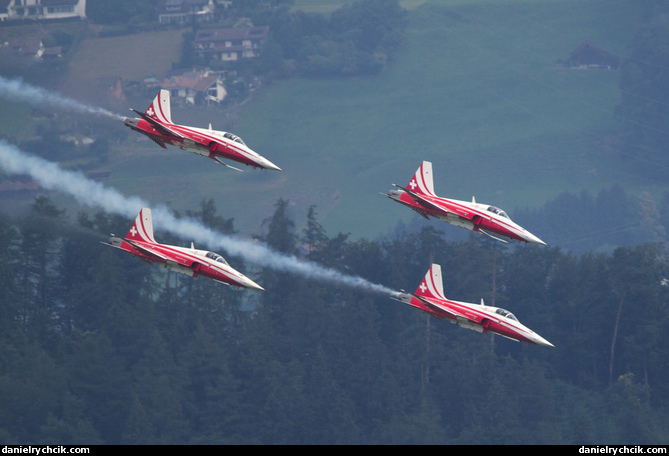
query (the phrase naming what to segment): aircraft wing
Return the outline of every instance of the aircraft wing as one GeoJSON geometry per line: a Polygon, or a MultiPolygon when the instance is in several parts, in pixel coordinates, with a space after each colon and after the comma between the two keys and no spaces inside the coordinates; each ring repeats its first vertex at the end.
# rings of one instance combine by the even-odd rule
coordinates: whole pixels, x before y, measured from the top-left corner
{"type": "Polygon", "coordinates": [[[167,261],[170,259],[169,258],[151,248],[141,245],[134,241],[130,240],[124,237],[123,240],[131,245],[138,250],[147,255],[155,258],[153,259],[167,261]]]}
{"type": "Polygon", "coordinates": [[[434,210],[459,216],[460,215],[448,210],[434,203],[423,197],[417,193],[404,187],[393,184],[396,187],[402,190],[408,194],[415,201],[419,204],[427,209],[434,210]]]}
{"type": "Polygon", "coordinates": [[[165,126],[149,116],[139,111],[132,109],[132,110],[150,124],[157,130],[163,134],[168,135],[174,136],[178,138],[185,139],[185,136],[178,132],[165,126]]]}
{"type": "Polygon", "coordinates": [[[149,136],[149,138],[155,142],[157,144],[164,149],[168,149],[167,148],[165,144],[165,143],[157,139],[152,136],[149,136]]]}
{"type": "Polygon", "coordinates": [[[438,312],[445,313],[450,315],[454,318],[460,317],[469,320],[471,319],[461,313],[449,308],[445,306],[440,305],[415,294],[411,293],[411,295],[420,301],[429,308],[434,310],[438,312]]]}

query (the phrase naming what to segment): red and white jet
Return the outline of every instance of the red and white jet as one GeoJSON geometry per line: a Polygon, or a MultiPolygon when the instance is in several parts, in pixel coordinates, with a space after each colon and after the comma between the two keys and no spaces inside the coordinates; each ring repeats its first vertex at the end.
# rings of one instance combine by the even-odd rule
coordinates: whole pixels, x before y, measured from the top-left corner
{"type": "Polygon", "coordinates": [[[227,159],[257,168],[281,171],[279,167],[250,149],[241,138],[231,133],[213,130],[209,124],[209,129],[190,127],[174,124],[171,119],[170,91],[162,89],[144,114],[131,108],[141,118],[131,118],[127,117],[123,119],[125,125],[134,130],[147,136],[163,148],[167,148],[166,145],[171,145],[190,152],[208,157],[220,164],[238,171],[241,170],[225,163],[221,159],[227,159]]]}
{"type": "Polygon", "coordinates": [[[126,237],[122,238],[112,235],[108,243],[103,243],[131,253],[150,263],[158,263],[173,271],[193,277],[200,275],[238,288],[243,287],[252,289],[263,290],[261,286],[234,269],[219,255],[213,252],[195,249],[192,243],[190,248],[159,244],[154,238],[151,210],[147,208],[142,208],[126,237]]]}
{"type": "Polygon", "coordinates": [[[537,244],[546,245],[543,241],[512,221],[504,211],[494,206],[476,203],[474,198],[471,203],[437,196],[434,191],[432,168],[432,163],[424,160],[405,188],[393,184],[399,190],[390,190],[386,195],[391,199],[409,207],[427,219],[431,216],[438,218],[451,224],[484,234],[502,242],[506,241],[492,235],[492,233],[516,240],[537,244]]]}
{"type": "Polygon", "coordinates": [[[491,332],[513,340],[544,346],[553,347],[551,343],[520,323],[511,312],[498,307],[486,306],[481,299],[481,305],[449,300],[444,296],[441,270],[441,266],[433,263],[420,285],[414,294],[402,292],[397,294],[393,299],[420,309],[439,319],[446,319],[464,328],[483,333],[491,332]]]}

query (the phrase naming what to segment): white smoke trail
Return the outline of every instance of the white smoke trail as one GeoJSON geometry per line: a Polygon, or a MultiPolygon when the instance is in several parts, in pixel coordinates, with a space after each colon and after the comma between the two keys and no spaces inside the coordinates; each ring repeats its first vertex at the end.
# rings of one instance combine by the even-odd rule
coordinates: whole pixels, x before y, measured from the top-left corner
{"type": "MultiPolygon", "coordinates": [[[[382,294],[396,295],[395,291],[381,285],[374,284],[360,277],[350,276],[329,268],[291,256],[275,252],[264,244],[222,234],[206,227],[194,220],[185,218],[178,219],[164,206],[152,207],[152,215],[157,227],[184,238],[205,244],[212,249],[220,248],[226,250],[229,254],[243,258],[251,263],[277,270],[294,273],[307,278],[333,282],[382,294]]],[[[98,207],[108,213],[120,214],[134,219],[142,207],[151,207],[148,203],[137,197],[126,197],[114,189],[108,188],[100,183],[87,179],[82,173],[62,170],[57,164],[28,154],[0,139],[0,168],[11,174],[28,174],[44,188],[68,193],[79,203],[92,207],[98,207]]]]}
{"type": "Polygon", "coordinates": [[[7,79],[0,76],[0,97],[7,99],[22,102],[26,102],[35,105],[48,105],[66,110],[84,114],[88,114],[111,118],[117,120],[123,120],[124,117],[113,113],[102,108],[90,106],[79,102],[73,99],[24,82],[22,79],[7,79]]]}

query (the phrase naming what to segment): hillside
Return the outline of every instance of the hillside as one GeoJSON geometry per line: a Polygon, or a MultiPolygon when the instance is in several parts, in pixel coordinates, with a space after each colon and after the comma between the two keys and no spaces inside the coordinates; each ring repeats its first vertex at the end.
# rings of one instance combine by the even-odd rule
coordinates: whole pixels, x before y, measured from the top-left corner
{"type": "MultiPolygon", "coordinates": [[[[624,138],[616,121],[621,74],[614,70],[571,70],[557,63],[586,39],[625,59],[638,20],[634,9],[648,0],[412,0],[402,51],[379,76],[350,79],[290,79],[263,84],[235,109],[173,107],[172,118],[182,124],[230,129],[285,172],[233,171],[176,148],[163,149],[125,126],[114,116],[51,94],[54,88],[74,99],[121,114],[146,109],[154,94],[132,79],[164,72],[178,53],[179,31],[77,41],[69,56],[51,66],[32,62],[24,81],[47,88],[49,93],[7,83],[0,49],[0,185],[8,173],[27,172],[51,191],[48,198],[1,199],[0,224],[0,439],[7,445],[257,445],[286,444],[579,445],[582,453],[595,446],[666,445],[669,432],[669,313],[668,191],[658,206],[661,184],[633,169],[633,154],[620,158],[624,138]],[[433,161],[438,194],[496,204],[551,246],[504,244],[423,218],[380,195],[396,183],[404,186],[422,160],[433,161]],[[193,224],[154,210],[155,238],[162,243],[204,248],[227,256],[231,266],[261,285],[265,291],[229,287],[208,279],[200,261],[192,257],[193,271],[161,263],[160,255],[140,258],[102,244],[110,233],[125,234],[140,205],[136,197],[180,210],[193,224]],[[525,345],[494,333],[497,328],[519,328],[519,321],[554,346],[525,345]],[[54,162],[71,169],[111,171],[104,189],[77,173],[60,171],[54,162]],[[440,290],[448,300],[402,300],[398,290],[440,290]],[[487,313],[484,319],[471,315],[463,303],[487,313]],[[374,237],[409,224],[399,236],[374,237]],[[25,157],[14,145],[50,161],[25,157]],[[108,90],[123,78],[125,92],[108,90]],[[432,264],[441,266],[442,273],[426,275],[432,264]],[[261,233],[252,243],[238,239],[261,233]],[[6,208],[23,204],[20,215],[6,208]],[[104,204],[105,212],[84,206],[104,204]],[[430,225],[417,230],[414,220],[430,225]],[[88,136],[97,141],[78,146],[88,136]]],[[[297,0],[296,6],[326,12],[343,0],[297,0]]],[[[146,218],[129,230],[149,232],[146,218]]],[[[657,91],[643,101],[663,103],[657,91]]],[[[652,56],[644,62],[662,68],[652,56]]]]}
{"type": "MultiPolygon", "coordinates": [[[[243,138],[248,145],[283,168],[283,173],[251,171],[236,174],[204,159],[173,149],[163,150],[132,135],[112,155],[109,166],[113,173],[109,184],[129,194],[138,194],[157,204],[166,202],[179,210],[194,207],[203,198],[213,198],[222,214],[233,218],[239,232],[257,233],[279,198],[288,199],[299,229],[309,205],[316,205],[320,221],[330,234],[341,232],[367,237],[388,233],[400,220],[411,222],[417,215],[380,196],[394,183],[405,184],[423,159],[434,163],[436,193],[441,195],[502,205],[513,217],[514,209],[540,206],[563,191],[594,191],[618,182],[632,194],[644,190],[656,195],[659,191],[653,182],[640,182],[626,173],[613,148],[608,146],[609,133],[615,128],[614,110],[619,102],[619,72],[600,70],[574,71],[555,64],[586,39],[623,58],[635,28],[635,9],[629,2],[559,0],[502,2],[434,0],[423,4],[412,3],[402,51],[380,76],[345,80],[284,80],[260,87],[232,121],[215,109],[172,110],[173,119],[179,123],[230,129],[243,138]]],[[[115,66],[136,77],[137,53],[120,53],[110,38],[98,40],[99,47],[84,45],[70,67],[84,68],[90,55],[97,55],[98,62],[113,61],[115,66]]],[[[145,108],[150,99],[129,101],[117,109],[145,108]]],[[[517,220],[531,230],[531,221],[517,220]]]]}
{"type": "Polygon", "coordinates": [[[619,32],[631,14],[621,2],[620,8],[604,8],[602,2],[571,2],[559,1],[452,6],[448,3],[431,2],[411,12],[404,51],[381,77],[352,81],[285,81],[263,91],[247,109],[236,130],[252,144],[279,162],[290,176],[283,193],[300,207],[318,203],[326,228],[370,236],[414,215],[385,202],[378,194],[394,183],[405,184],[422,159],[434,161],[436,192],[462,199],[476,198],[509,208],[538,205],[566,190],[597,189],[616,181],[633,187],[638,184],[619,170],[619,163],[602,142],[608,129],[615,127],[613,112],[619,100],[618,71],[569,71],[552,63],[565,56],[586,38],[619,55],[625,55],[630,36],[619,32]]]}

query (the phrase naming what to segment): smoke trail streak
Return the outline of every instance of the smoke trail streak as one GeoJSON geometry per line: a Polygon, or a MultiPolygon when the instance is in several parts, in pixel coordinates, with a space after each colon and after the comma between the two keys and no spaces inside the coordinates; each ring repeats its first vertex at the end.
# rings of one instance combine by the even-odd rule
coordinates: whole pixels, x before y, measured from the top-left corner
{"type": "Polygon", "coordinates": [[[26,83],[21,79],[15,79],[11,80],[0,76],[0,97],[16,101],[29,103],[35,105],[49,105],[66,110],[84,114],[88,114],[111,118],[115,120],[123,120],[124,117],[113,113],[105,109],[86,105],[68,97],[26,83]]]}
{"type": "MultiPolygon", "coordinates": [[[[323,280],[382,294],[396,295],[395,291],[381,285],[374,284],[360,277],[350,276],[329,268],[291,256],[275,252],[264,244],[222,234],[206,227],[193,219],[183,218],[177,219],[164,205],[152,208],[153,218],[159,228],[188,239],[203,243],[213,249],[218,248],[224,249],[231,255],[240,257],[255,264],[276,270],[298,274],[306,278],[323,280]]],[[[44,188],[68,193],[78,202],[88,206],[101,208],[104,212],[119,214],[134,219],[142,208],[151,206],[139,197],[126,197],[114,189],[108,188],[99,183],[88,179],[81,173],[63,170],[56,164],[35,156],[30,155],[0,139],[0,167],[10,174],[28,174],[44,188]]]]}

